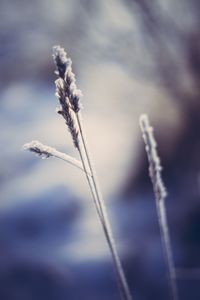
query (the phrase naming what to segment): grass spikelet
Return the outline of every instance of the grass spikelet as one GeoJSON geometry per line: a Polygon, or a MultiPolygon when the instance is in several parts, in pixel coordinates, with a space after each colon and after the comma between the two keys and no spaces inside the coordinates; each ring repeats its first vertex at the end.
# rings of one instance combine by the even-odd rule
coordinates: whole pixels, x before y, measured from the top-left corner
{"type": "Polygon", "coordinates": [[[69,98],[66,96],[64,87],[64,83],[61,78],[60,78],[55,81],[56,88],[56,92],[55,94],[60,103],[60,107],[57,111],[58,114],[62,115],[63,119],[64,118],[67,125],[70,133],[71,133],[72,138],[75,148],[79,149],[79,141],[78,137],[79,133],[79,130],[77,126],[75,117],[73,112],[70,107],[69,98]]]}
{"type": "Polygon", "coordinates": [[[167,195],[165,186],[162,179],[161,172],[162,169],[159,157],[157,151],[157,145],[153,133],[153,128],[150,126],[147,114],[140,117],[140,125],[147,155],[149,163],[149,175],[151,179],[154,191],[156,203],[159,224],[164,254],[168,270],[169,280],[171,294],[172,300],[178,300],[178,292],[176,280],[176,276],[174,264],[173,259],[171,243],[169,231],[168,226],[166,210],[165,205],[165,199],[167,195]]]}
{"type": "Polygon", "coordinates": [[[65,96],[68,100],[71,108],[76,114],[82,107],[81,101],[82,93],[79,89],[77,89],[76,83],[76,79],[74,74],[72,71],[72,63],[71,59],[67,56],[67,54],[64,49],[59,46],[54,46],[53,49],[53,56],[57,69],[56,73],[63,81],[63,92],[65,96]]]}

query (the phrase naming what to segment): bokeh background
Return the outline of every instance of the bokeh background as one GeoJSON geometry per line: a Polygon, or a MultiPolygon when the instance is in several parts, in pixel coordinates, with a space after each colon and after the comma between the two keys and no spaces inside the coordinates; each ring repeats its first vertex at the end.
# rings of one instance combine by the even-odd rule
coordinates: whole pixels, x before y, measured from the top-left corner
{"type": "Polygon", "coordinates": [[[139,114],[147,113],[154,128],[164,169],[163,176],[168,192],[167,211],[175,264],[177,269],[179,294],[180,299],[200,300],[200,85],[200,2],[196,0],[55,0],[37,0],[33,1],[17,0],[0,0],[0,141],[1,145],[0,172],[0,300],[57,300],[72,299],[103,300],[120,299],[110,255],[92,203],[87,184],[83,174],[69,165],[55,159],[42,160],[21,150],[23,144],[32,140],[38,140],[78,158],[62,118],[55,113],[57,102],[54,95],[55,68],[52,58],[52,46],[59,44],[65,47],[73,61],[73,69],[76,74],[78,87],[83,91],[83,114],[86,131],[110,217],[121,259],[135,300],[170,300],[166,268],[162,250],[153,192],[148,175],[148,166],[138,122],[139,114]]]}

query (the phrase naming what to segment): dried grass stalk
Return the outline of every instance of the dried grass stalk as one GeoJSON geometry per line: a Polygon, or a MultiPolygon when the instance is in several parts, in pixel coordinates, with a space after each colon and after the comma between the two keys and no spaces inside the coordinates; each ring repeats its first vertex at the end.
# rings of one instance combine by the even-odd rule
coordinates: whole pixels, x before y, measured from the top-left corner
{"type": "Polygon", "coordinates": [[[140,125],[145,145],[145,147],[149,163],[149,175],[151,179],[154,191],[156,203],[159,224],[161,235],[162,244],[168,270],[171,295],[173,300],[178,300],[178,292],[176,280],[176,276],[174,264],[173,259],[171,243],[168,225],[165,204],[165,200],[167,193],[162,179],[161,172],[162,169],[157,151],[157,145],[153,133],[153,128],[150,126],[147,114],[140,117],[140,125]]]}
{"type": "Polygon", "coordinates": [[[88,148],[86,136],[83,129],[82,119],[80,113],[82,107],[81,100],[82,95],[81,91],[77,89],[75,76],[72,70],[72,62],[70,58],[68,58],[67,53],[59,46],[55,46],[53,49],[53,56],[57,69],[56,73],[59,78],[55,81],[56,89],[56,96],[60,104],[60,107],[57,112],[63,117],[71,134],[74,146],[78,151],[80,156],[81,162],[65,154],[60,152],[53,148],[42,144],[39,142],[35,141],[25,144],[23,148],[32,152],[44,158],[48,158],[53,156],[68,162],[84,171],[91,191],[93,201],[109,247],[112,255],[115,268],[119,284],[121,296],[121,299],[126,300],[130,300],[132,299],[120,260],[117,251],[110,224],[107,212],[97,178],[95,170],[92,163],[88,148]]]}
{"type": "MultiPolygon", "coordinates": [[[[88,147],[86,136],[84,132],[80,110],[82,106],[80,100],[82,93],[78,90],[76,86],[74,73],[72,71],[72,64],[71,59],[67,57],[67,53],[59,46],[55,46],[53,49],[54,53],[53,56],[55,63],[57,67],[57,72],[56,72],[59,77],[59,81],[63,83],[58,86],[63,90],[59,92],[65,100],[61,102],[68,108],[62,107],[62,110],[67,111],[74,112],[78,126],[78,133],[77,138],[79,139],[77,148],[79,152],[80,156],[86,175],[89,184],[93,199],[100,221],[102,225],[105,236],[112,255],[116,272],[117,275],[122,299],[127,300],[132,300],[131,295],[128,286],[126,278],[118,255],[109,220],[99,184],[98,185],[98,181],[95,170],[92,163],[91,156],[89,152],[88,147]],[[91,174],[91,177],[88,177],[87,175],[88,169],[91,174]]],[[[57,80],[56,85],[57,87],[57,80]]]]}

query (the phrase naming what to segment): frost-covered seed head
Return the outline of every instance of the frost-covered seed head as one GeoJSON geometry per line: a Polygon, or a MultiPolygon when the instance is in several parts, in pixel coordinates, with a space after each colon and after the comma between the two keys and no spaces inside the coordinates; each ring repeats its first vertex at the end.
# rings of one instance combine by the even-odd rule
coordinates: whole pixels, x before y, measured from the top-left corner
{"type": "Polygon", "coordinates": [[[66,96],[69,100],[71,107],[71,108],[75,113],[79,113],[78,112],[82,107],[81,101],[82,93],[79,89],[77,89],[76,83],[76,79],[74,74],[72,71],[72,63],[71,59],[67,56],[67,54],[64,49],[59,46],[54,46],[53,49],[53,56],[55,63],[57,67],[57,75],[64,81],[63,88],[63,93],[65,93],[65,98],[66,96]]]}
{"type": "Polygon", "coordinates": [[[74,146],[77,148],[79,148],[79,138],[78,140],[79,131],[77,126],[76,121],[74,117],[74,113],[71,109],[70,107],[70,103],[68,98],[66,95],[64,87],[64,83],[62,79],[60,78],[59,78],[55,81],[56,87],[56,92],[55,94],[60,104],[60,108],[58,108],[57,113],[58,113],[63,116],[70,132],[73,140],[74,146]]]}

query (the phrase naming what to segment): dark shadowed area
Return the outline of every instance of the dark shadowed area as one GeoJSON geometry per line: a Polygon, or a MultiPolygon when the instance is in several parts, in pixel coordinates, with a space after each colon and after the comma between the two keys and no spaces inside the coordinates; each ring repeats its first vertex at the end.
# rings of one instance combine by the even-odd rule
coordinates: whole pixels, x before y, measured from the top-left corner
{"type": "Polygon", "coordinates": [[[43,160],[27,152],[21,151],[22,145],[32,140],[38,140],[78,158],[78,154],[73,147],[69,133],[63,120],[55,111],[58,103],[55,97],[55,68],[52,57],[52,47],[59,44],[65,48],[73,62],[73,70],[76,75],[78,88],[83,92],[83,117],[91,151],[108,210],[120,256],[134,300],[170,300],[166,264],[163,254],[154,197],[148,173],[148,165],[138,121],[141,113],[147,113],[154,130],[163,167],[163,177],[168,193],[166,200],[167,213],[177,277],[179,300],[200,300],[200,78],[200,2],[196,0],[111,0],[107,1],[93,0],[37,0],[33,1],[17,0],[0,0],[0,141],[1,145],[0,166],[0,300],[81,300],[103,300],[120,299],[111,257],[92,202],[86,179],[81,171],[55,158],[43,160]]]}

